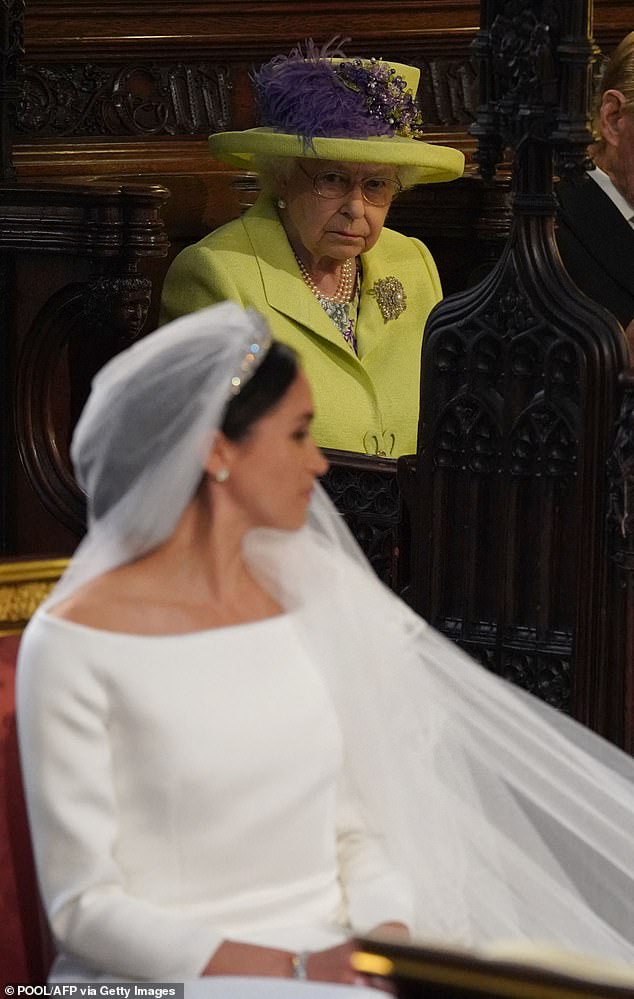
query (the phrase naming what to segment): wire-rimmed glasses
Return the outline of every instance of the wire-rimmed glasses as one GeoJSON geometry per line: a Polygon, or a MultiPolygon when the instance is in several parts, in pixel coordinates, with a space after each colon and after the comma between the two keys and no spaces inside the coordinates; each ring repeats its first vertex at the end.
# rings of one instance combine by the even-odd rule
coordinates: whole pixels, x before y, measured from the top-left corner
{"type": "Polygon", "coordinates": [[[323,198],[332,200],[345,198],[358,183],[361,189],[364,200],[371,205],[382,207],[389,205],[392,201],[402,190],[402,184],[395,178],[376,176],[368,177],[359,181],[354,177],[342,171],[332,170],[311,174],[298,162],[299,169],[312,181],[313,187],[317,195],[323,198]]]}

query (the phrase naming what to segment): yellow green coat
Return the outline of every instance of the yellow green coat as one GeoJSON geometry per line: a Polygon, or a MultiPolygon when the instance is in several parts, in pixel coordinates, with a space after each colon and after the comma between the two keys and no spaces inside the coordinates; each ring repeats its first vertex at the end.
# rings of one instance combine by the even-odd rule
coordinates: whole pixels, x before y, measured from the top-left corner
{"type": "Polygon", "coordinates": [[[315,406],[314,436],[320,446],[393,457],[415,451],[419,402],[420,359],[423,332],[428,313],[441,296],[440,282],[433,258],[422,242],[384,228],[375,246],[361,257],[363,275],[356,332],[359,353],[357,357],[305,284],[272,201],[263,194],[241,219],[230,222],[179,254],[168,271],[162,297],[162,323],[227,298],[260,311],[269,322],[273,335],[296,350],[312,387],[315,406]],[[376,296],[371,293],[376,283],[393,275],[401,282],[406,295],[406,309],[396,318],[385,322],[376,296]]]}

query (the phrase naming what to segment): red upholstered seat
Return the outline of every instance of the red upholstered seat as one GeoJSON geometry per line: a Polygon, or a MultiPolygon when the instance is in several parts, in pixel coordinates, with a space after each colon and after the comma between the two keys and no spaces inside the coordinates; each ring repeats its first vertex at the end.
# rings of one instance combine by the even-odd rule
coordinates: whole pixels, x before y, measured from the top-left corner
{"type": "Polygon", "coordinates": [[[43,918],[38,893],[20,773],[15,718],[15,667],[20,635],[0,635],[0,972],[2,983],[45,983],[52,956],[52,951],[43,918]]]}

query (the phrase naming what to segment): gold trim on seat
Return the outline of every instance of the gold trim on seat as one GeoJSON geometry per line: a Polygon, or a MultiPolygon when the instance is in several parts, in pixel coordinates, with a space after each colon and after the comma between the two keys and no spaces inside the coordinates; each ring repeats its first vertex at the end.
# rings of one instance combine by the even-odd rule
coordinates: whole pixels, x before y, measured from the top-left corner
{"type": "Polygon", "coordinates": [[[519,944],[515,955],[501,944],[498,956],[492,944],[487,954],[466,949],[406,943],[386,938],[361,938],[356,941],[356,949],[351,958],[352,967],[363,974],[393,981],[397,996],[406,998],[449,999],[520,999],[631,999],[634,995],[634,976],[625,965],[564,952],[558,953],[519,944]]]}
{"type": "Polygon", "coordinates": [[[13,634],[21,632],[39,604],[43,601],[68,565],[69,560],[65,558],[54,558],[45,560],[18,559],[0,563],[0,634],[13,634]]]}

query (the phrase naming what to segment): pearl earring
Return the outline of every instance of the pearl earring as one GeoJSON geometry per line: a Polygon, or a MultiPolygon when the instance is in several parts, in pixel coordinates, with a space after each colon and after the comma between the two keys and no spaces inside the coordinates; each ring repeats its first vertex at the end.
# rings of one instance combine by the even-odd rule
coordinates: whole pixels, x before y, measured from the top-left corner
{"type": "Polygon", "coordinates": [[[221,468],[214,476],[215,481],[219,483],[225,483],[229,478],[230,474],[229,469],[225,468],[221,468]]]}
{"type": "Polygon", "coordinates": [[[286,206],[286,202],[283,198],[279,198],[277,202],[277,207],[282,210],[287,207],[286,206]]]}

